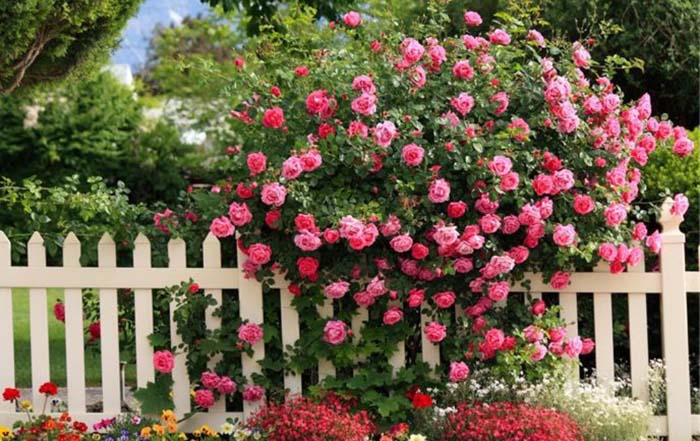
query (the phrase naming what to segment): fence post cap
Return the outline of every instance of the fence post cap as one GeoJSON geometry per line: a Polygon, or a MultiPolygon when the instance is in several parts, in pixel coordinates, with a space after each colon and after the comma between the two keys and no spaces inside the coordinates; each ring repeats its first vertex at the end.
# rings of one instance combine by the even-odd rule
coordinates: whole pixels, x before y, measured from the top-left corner
{"type": "Polygon", "coordinates": [[[671,210],[673,206],[674,202],[669,196],[664,201],[662,206],[660,215],[658,221],[661,224],[663,233],[673,233],[680,232],[679,229],[680,225],[683,221],[683,217],[672,213],[671,210]]]}
{"type": "Polygon", "coordinates": [[[212,233],[210,231],[205,238],[204,242],[202,242],[206,244],[213,243],[218,244],[219,242],[218,238],[212,233]]]}
{"type": "Polygon", "coordinates": [[[45,243],[44,242],[43,238],[39,232],[35,231],[31,236],[28,242],[28,245],[42,245],[45,243]]]}
{"type": "Polygon", "coordinates": [[[3,244],[9,244],[10,242],[8,238],[3,231],[0,230],[0,243],[3,244]]]}
{"type": "Polygon", "coordinates": [[[98,246],[110,246],[115,245],[115,243],[111,236],[108,232],[105,232],[98,243],[98,246]]]}
{"type": "Polygon", "coordinates": [[[134,244],[143,244],[147,245],[150,244],[150,241],[146,235],[141,232],[139,232],[134,241],[134,244]]]}
{"type": "Polygon", "coordinates": [[[67,245],[80,245],[80,242],[76,235],[72,232],[69,232],[64,240],[64,246],[67,245]]]}

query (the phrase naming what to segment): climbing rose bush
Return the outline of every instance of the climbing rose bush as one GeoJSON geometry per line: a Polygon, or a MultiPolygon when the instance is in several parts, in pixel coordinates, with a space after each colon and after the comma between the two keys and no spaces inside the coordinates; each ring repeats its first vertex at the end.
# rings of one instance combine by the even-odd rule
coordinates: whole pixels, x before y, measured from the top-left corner
{"type": "MultiPolygon", "coordinates": [[[[642,261],[645,248],[657,254],[661,237],[643,226],[649,214],[631,207],[643,186],[642,169],[656,149],[669,148],[682,157],[693,149],[684,129],[654,116],[648,94],[628,103],[608,78],[597,74],[585,43],[549,42],[535,29],[513,25],[519,21],[506,17],[503,24],[480,35],[471,30],[482,21],[475,11],[466,12],[463,36],[440,39],[441,23],[416,26],[413,33],[374,28],[361,14],[348,15],[343,23],[289,37],[272,36],[257,45],[232,85],[251,94],[230,112],[241,143],[228,149],[230,174],[214,191],[201,218],[211,222],[211,232],[221,238],[239,234],[238,245],[246,259],[237,263],[248,276],[269,283],[277,273],[284,274],[305,328],[286,365],[297,372],[312,369],[322,357],[341,369],[356,368],[355,380],[327,379],[327,385],[360,395],[366,388],[387,386],[383,393],[418,381],[419,370],[384,383],[371,372],[390,371],[386,359],[405,341],[409,364],[419,361],[420,345],[441,345],[446,372],[461,380],[475,364],[532,369],[593,351],[593,341],[567,335],[562,323],[538,300],[527,312],[520,301],[505,302],[526,271],[541,272],[554,289],[566,287],[572,270],[587,268],[604,259],[615,274],[642,261]],[[354,316],[368,309],[361,337],[352,326],[354,316]],[[315,309],[324,302],[334,305],[332,316],[320,317],[315,309]]],[[[375,400],[383,416],[398,408],[366,393],[362,400],[375,400]]],[[[682,216],[688,202],[679,194],[674,210],[682,216]]]]}

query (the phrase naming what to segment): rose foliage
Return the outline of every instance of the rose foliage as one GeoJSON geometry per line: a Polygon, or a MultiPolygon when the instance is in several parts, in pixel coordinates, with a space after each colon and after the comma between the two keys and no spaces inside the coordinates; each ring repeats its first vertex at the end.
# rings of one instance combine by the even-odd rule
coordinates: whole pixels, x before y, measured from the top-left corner
{"type": "MultiPolygon", "coordinates": [[[[585,44],[545,41],[527,19],[501,14],[499,26],[480,36],[470,30],[482,21],[476,12],[466,12],[463,37],[440,39],[443,15],[431,9],[432,19],[406,34],[387,25],[378,30],[369,17],[354,16],[326,29],[298,25],[283,38],[275,33],[256,41],[231,87],[251,93],[230,112],[241,144],[229,149],[230,177],[210,195],[202,216],[217,237],[240,236],[238,245],[248,259],[237,264],[268,287],[277,272],[284,273],[302,322],[302,337],[290,352],[284,368],[302,372],[312,371],[322,357],[332,361],[339,375],[327,378],[324,386],[359,396],[385,416],[411,405],[403,396],[408,386],[427,376],[420,358],[420,344],[441,346],[444,367],[459,361],[456,376],[465,377],[467,365],[487,365],[496,369],[533,371],[593,350],[592,341],[566,335],[561,323],[537,301],[528,312],[521,301],[505,302],[526,271],[541,272],[554,288],[566,287],[571,272],[606,260],[615,274],[643,260],[643,246],[656,253],[661,245],[658,232],[648,234],[642,223],[649,214],[631,207],[643,185],[642,168],[656,149],[671,149],[681,157],[693,149],[684,129],[653,117],[648,95],[628,103],[607,77],[598,76],[585,44]],[[386,360],[404,343],[409,367],[393,373],[386,360]],[[368,316],[359,334],[351,330],[352,319],[366,309],[368,316]],[[315,309],[325,302],[333,303],[333,317],[321,317],[315,309]]],[[[674,209],[682,215],[688,207],[680,194],[674,209]]]]}

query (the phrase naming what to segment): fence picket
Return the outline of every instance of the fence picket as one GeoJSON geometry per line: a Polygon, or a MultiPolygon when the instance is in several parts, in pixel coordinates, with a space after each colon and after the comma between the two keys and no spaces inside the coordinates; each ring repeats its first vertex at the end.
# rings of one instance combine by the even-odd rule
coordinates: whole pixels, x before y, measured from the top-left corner
{"type": "MultiPolygon", "coordinates": [[[[136,363],[137,375],[137,388],[145,388],[149,382],[153,382],[155,378],[155,373],[152,360],[154,351],[148,337],[153,333],[153,297],[151,289],[138,289],[134,289],[136,363]]],[[[140,232],[134,241],[133,262],[134,268],[151,268],[151,245],[149,239],[140,232]]]]}
{"type": "MultiPolygon", "coordinates": [[[[610,384],[614,379],[614,363],[613,318],[611,293],[594,293],[593,297],[594,303],[594,328],[596,344],[596,376],[600,384],[610,384]]],[[[594,272],[601,273],[609,272],[609,266],[601,262],[594,270],[594,272]]]]}
{"type": "MultiPolygon", "coordinates": [[[[648,383],[648,372],[649,360],[646,293],[628,293],[628,305],[630,349],[631,384],[633,397],[637,398],[646,402],[649,398],[648,383]]],[[[642,273],[646,270],[643,259],[638,265],[628,269],[629,272],[642,273]]]]}
{"type": "MultiPolygon", "coordinates": [[[[578,318],[577,297],[577,293],[567,292],[563,292],[559,294],[560,314],[566,325],[567,335],[572,337],[578,335],[578,318]]],[[[571,381],[578,381],[580,377],[579,366],[574,364],[571,369],[570,375],[571,381]]]]}
{"type": "MultiPolygon", "coordinates": [[[[15,383],[14,337],[13,326],[13,308],[12,289],[9,287],[0,287],[0,345],[3,349],[3,355],[5,359],[3,369],[0,369],[0,384],[6,387],[13,387],[15,383]]],[[[0,231],[0,274],[4,273],[6,269],[9,269],[11,264],[11,243],[4,232],[0,231]]],[[[3,401],[0,404],[0,412],[14,412],[15,408],[14,403],[3,401]]]]}
{"type": "MultiPolygon", "coordinates": [[[[84,347],[84,332],[83,313],[82,290],[74,288],[64,290],[65,315],[66,374],[67,378],[68,410],[72,413],[84,413],[86,397],[85,392],[85,372],[84,351],[75,349],[84,347]]],[[[67,235],[63,244],[63,267],[80,267],[81,245],[77,237],[72,232],[67,235]]]]}
{"type": "MultiPolygon", "coordinates": [[[[221,248],[219,240],[210,232],[206,237],[203,243],[203,268],[221,268],[221,248]]],[[[217,304],[208,306],[205,315],[205,320],[207,329],[213,331],[221,328],[221,317],[214,316],[213,312],[223,304],[222,289],[206,289],[205,293],[211,295],[217,304]]],[[[226,402],[225,397],[221,396],[209,411],[212,412],[225,412],[226,402]]],[[[221,353],[213,355],[208,363],[209,369],[213,370],[223,357],[221,353]]]]}
{"type": "MultiPolygon", "coordinates": [[[[170,308],[170,331],[171,345],[175,350],[175,364],[172,374],[174,383],[173,388],[173,393],[174,411],[179,418],[190,412],[191,408],[190,393],[190,386],[186,363],[187,355],[181,347],[183,342],[178,332],[176,323],[174,319],[174,312],[176,308],[176,303],[171,301],[170,308]]],[[[168,248],[169,268],[185,269],[187,265],[186,260],[186,243],[180,238],[172,239],[168,242],[168,248]]]]}
{"type": "MultiPolygon", "coordinates": [[[[424,312],[421,312],[421,334],[422,360],[430,365],[430,367],[434,369],[440,362],[440,349],[439,345],[433,343],[428,340],[424,331],[427,324],[431,321],[431,317],[424,312]]],[[[424,302],[421,308],[424,309],[429,308],[428,302],[424,302]]]]}
{"type": "MultiPolygon", "coordinates": [[[[405,342],[400,342],[397,344],[396,351],[389,357],[388,361],[394,372],[396,372],[405,366],[406,355],[405,348],[405,342]]],[[[397,307],[401,308],[402,304],[397,301],[393,302],[390,302],[389,307],[397,307]]]]}
{"type": "MultiPolygon", "coordinates": [[[[369,319],[369,311],[368,307],[358,307],[355,312],[356,312],[352,319],[351,324],[351,328],[353,332],[353,338],[355,342],[359,342],[361,338],[364,325],[369,319]]],[[[357,361],[360,363],[366,361],[366,357],[360,356],[357,361]]],[[[353,372],[357,372],[358,368],[355,368],[353,372]]]]}
{"type": "MultiPolygon", "coordinates": [[[[246,278],[244,272],[239,269],[238,274],[240,310],[240,316],[242,320],[246,320],[257,324],[262,325],[264,320],[263,299],[262,286],[253,278],[246,278]]],[[[263,341],[260,341],[253,346],[253,357],[246,354],[242,354],[242,373],[248,380],[249,384],[253,384],[252,375],[261,373],[261,368],[257,361],[265,358],[265,347],[263,341]]],[[[244,415],[248,416],[261,406],[261,402],[253,403],[244,401],[243,406],[244,415]]],[[[239,268],[242,268],[243,263],[247,258],[238,248],[237,253],[237,260],[239,268]]]]}
{"type": "MultiPolygon", "coordinates": [[[[48,327],[47,300],[47,290],[43,288],[30,288],[29,293],[31,356],[33,402],[35,407],[40,406],[45,397],[37,391],[41,384],[50,380],[49,336],[48,327]]],[[[31,237],[27,245],[28,259],[28,266],[34,268],[46,268],[46,256],[43,238],[36,231],[31,237]]]]}
{"type": "MultiPolygon", "coordinates": [[[[321,381],[327,377],[334,376],[336,372],[334,367],[331,361],[325,358],[320,358],[318,364],[319,378],[321,381]]],[[[333,305],[333,301],[329,298],[325,298],[323,304],[317,308],[319,314],[322,318],[331,319],[334,314],[333,305]]]]}
{"type": "MultiPolygon", "coordinates": [[[[280,293],[281,321],[281,333],[283,350],[287,352],[287,346],[294,346],[300,335],[300,328],[298,312],[292,305],[292,301],[294,297],[288,288],[287,284],[282,275],[277,275],[275,285],[279,287],[280,293]]],[[[284,376],[284,381],[285,389],[290,392],[290,396],[299,395],[302,393],[302,379],[300,375],[292,371],[285,371],[284,376]]]]}
{"type": "MultiPolygon", "coordinates": [[[[117,289],[99,289],[100,317],[100,336],[102,375],[103,407],[105,413],[117,413],[121,412],[120,363],[118,317],[118,304],[117,289]]],[[[98,266],[104,268],[116,268],[116,246],[110,235],[105,232],[98,244],[98,266]]]]}

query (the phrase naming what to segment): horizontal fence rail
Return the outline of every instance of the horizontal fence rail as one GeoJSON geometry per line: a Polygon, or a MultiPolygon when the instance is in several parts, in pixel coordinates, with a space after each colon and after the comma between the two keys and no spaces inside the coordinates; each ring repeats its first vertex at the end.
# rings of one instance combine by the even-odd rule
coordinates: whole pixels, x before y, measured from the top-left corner
{"type": "MultiPolygon", "coordinates": [[[[134,243],[133,267],[117,267],[115,242],[106,233],[98,243],[98,267],[80,267],[81,244],[72,232],[64,240],[62,266],[47,267],[44,243],[40,233],[34,233],[27,244],[28,266],[11,266],[11,241],[0,231],[0,348],[3,358],[0,368],[0,388],[15,385],[15,337],[13,333],[13,288],[29,289],[31,380],[34,408],[40,408],[43,401],[37,390],[40,384],[50,380],[50,369],[47,288],[64,289],[67,407],[76,419],[91,423],[121,414],[122,406],[117,289],[133,288],[135,328],[136,385],[141,388],[154,379],[153,350],[148,339],[153,330],[153,290],[178,284],[191,278],[218,303],[207,310],[204,320],[210,331],[221,327],[222,318],[214,315],[213,310],[223,302],[224,290],[238,290],[240,319],[263,323],[263,290],[261,284],[245,277],[241,269],[221,267],[221,247],[217,238],[210,233],[202,244],[203,266],[198,268],[186,267],[186,242],[175,238],[168,243],[168,268],[151,268],[151,244],[146,236],[139,234],[134,243]],[[83,289],[94,289],[98,291],[101,335],[102,412],[87,412],[86,396],[83,308],[83,289]]],[[[614,380],[614,343],[612,298],[626,294],[628,301],[630,362],[632,394],[638,399],[648,401],[647,372],[649,361],[647,294],[660,295],[661,305],[663,355],[667,373],[667,415],[652,418],[650,435],[668,436],[670,441],[683,441],[700,432],[700,415],[691,415],[687,311],[686,294],[700,292],[700,272],[685,271],[684,237],[678,228],[681,220],[671,215],[666,203],[661,219],[663,247],[660,272],[645,272],[643,265],[613,276],[604,265],[589,273],[574,273],[567,288],[555,289],[543,282],[540,274],[526,274],[531,293],[558,293],[561,313],[572,336],[578,333],[578,301],[580,293],[593,293],[594,325],[596,344],[595,361],[598,380],[602,383],[614,380]]],[[[293,297],[282,276],[277,276],[274,287],[279,292],[281,341],[283,347],[294,344],[300,336],[300,318],[291,304],[293,297]]],[[[221,400],[207,412],[198,413],[186,422],[185,430],[205,424],[217,427],[228,418],[242,418],[256,410],[256,405],[244,402],[241,412],[229,412],[221,400]]],[[[191,411],[190,390],[185,354],[176,354],[173,393],[176,414],[183,415],[191,411]]],[[[249,379],[262,371],[258,361],[265,357],[265,347],[262,341],[253,346],[253,355],[242,354],[241,371],[249,379]]],[[[423,340],[421,358],[434,368],[440,364],[440,347],[423,340]]],[[[0,424],[9,425],[21,417],[11,403],[1,402],[0,407],[0,424]]],[[[302,376],[285,371],[283,384],[292,393],[302,393],[302,376]]],[[[368,314],[367,308],[360,308],[351,325],[355,339],[359,339],[368,314]]],[[[389,361],[396,370],[405,364],[405,348],[402,342],[389,361]]],[[[335,368],[329,360],[319,360],[319,378],[335,375],[335,368]]],[[[333,303],[329,300],[317,309],[322,317],[333,317],[333,303]]],[[[172,347],[181,341],[172,318],[173,308],[171,304],[170,331],[172,347]]],[[[513,291],[525,291],[525,284],[519,284],[513,291]]],[[[213,367],[220,359],[215,357],[208,364],[213,367]]],[[[239,251],[238,262],[244,260],[239,251]]]]}

